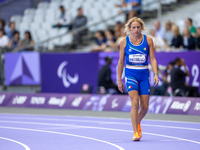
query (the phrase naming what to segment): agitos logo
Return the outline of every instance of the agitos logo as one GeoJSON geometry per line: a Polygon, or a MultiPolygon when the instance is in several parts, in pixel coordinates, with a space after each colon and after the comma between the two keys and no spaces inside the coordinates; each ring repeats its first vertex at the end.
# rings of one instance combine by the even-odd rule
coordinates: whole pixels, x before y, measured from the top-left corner
{"type": "Polygon", "coordinates": [[[67,73],[67,69],[66,67],[68,63],[69,62],[65,61],[61,63],[58,68],[57,73],[58,77],[62,79],[63,84],[66,88],[70,87],[71,84],[75,84],[77,83],[79,79],[79,75],[77,73],[73,76],[75,77],[73,77],[69,75],[71,74],[67,73]]]}

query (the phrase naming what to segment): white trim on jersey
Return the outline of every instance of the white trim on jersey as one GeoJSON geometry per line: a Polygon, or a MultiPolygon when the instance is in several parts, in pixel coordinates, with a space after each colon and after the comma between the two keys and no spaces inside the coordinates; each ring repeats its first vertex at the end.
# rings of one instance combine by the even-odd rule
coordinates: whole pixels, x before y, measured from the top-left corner
{"type": "Polygon", "coordinates": [[[126,65],[126,68],[131,69],[148,69],[148,66],[140,66],[142,67],[138,66],[132,66],[126,65]]]}
{"type": "Polygon", "coordinates": [[[143,44],[145,36],[144,38],[144,34],[143,37],[142,41],[139,45],[135,45],[131,42],[130,37],[131,36],[128,36],[129,40],[129,42],[132,44],[130,45],[137,46],[141,46],[143,44]]]}

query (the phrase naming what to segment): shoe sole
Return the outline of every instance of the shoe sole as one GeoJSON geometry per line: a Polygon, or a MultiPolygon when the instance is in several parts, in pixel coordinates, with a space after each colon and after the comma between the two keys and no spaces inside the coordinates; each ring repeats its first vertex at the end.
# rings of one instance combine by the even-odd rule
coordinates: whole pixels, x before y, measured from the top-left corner
{"type": "Polygon", "coordinates": [[[136,138],[134,139],[132,140],[134,141],[140,141],[140,138],[136,138]]]}

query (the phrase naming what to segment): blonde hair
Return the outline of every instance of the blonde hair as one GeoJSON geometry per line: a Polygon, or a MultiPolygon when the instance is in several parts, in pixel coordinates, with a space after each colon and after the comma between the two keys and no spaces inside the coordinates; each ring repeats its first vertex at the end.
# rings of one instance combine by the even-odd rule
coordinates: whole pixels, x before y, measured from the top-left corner
{"type": "Polygon", "coordinates": [[[127,23],[125,25],[125,32],[127,35],[130,34],[130,30],[132,22],[136,22],[135,21],[139,23],[140,23],[142,30],[145,30],[146,29],[145,26],[144,22],[142,21],[143,20],[137,17],[132,17],[134,18],[129,19],[127,23]]]}
{"type": "Polygon", "coordinates": [[[179,28],[178,26],[174,25],[172,26],[172,30],[175,36],[180,35],[179,28]]]}

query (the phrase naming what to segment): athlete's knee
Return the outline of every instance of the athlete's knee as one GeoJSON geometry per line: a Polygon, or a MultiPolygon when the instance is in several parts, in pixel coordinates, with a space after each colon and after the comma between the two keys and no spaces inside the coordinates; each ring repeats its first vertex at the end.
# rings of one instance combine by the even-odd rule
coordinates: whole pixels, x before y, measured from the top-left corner
{"type": "Polygon", "coordinates": [[[138,109],[139,107],[139,103],[137,101],[133,101],[131,104],[131,107],[134,109],[138,109]]]}
{"type": "Polygon", "coordinates": [[[133,98],[132,100],[131,98],[131,107],[135,109],[138,109],[139,107],[139,100],[137,98],[133,98]]]}
{"type": "Polygon", "coordinates": [[[148,110],[148,105],[143,105],[142,104],[141,109],[143,112],[147,112],[148,110]]]}
{"type": "Polygon", "coordinates": [[[139,96],[136,94],[129,94],[131,101],[131,107],[134,108],[138,109],[139,107],[139,96]]]}

